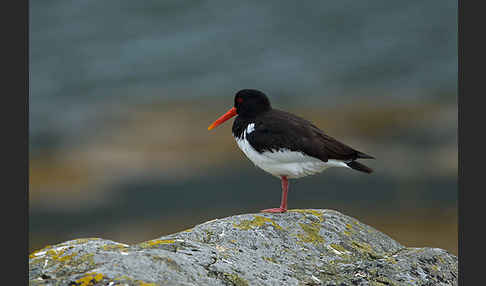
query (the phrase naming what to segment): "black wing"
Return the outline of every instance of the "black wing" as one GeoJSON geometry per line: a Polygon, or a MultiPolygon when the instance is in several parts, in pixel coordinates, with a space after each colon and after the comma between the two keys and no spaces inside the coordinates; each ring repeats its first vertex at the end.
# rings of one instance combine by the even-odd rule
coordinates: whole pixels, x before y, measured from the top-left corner
{"type": "Polygon", "coordinates": [[[373,158],[346,145],[327,135],[321,130],[310,122],[304,119],[289,113],[282,111],[273,109],[262,116],[255,121],[254,131],[247,135],[247,139],[253,148],[259,152],[276,150],[285,148],[294,151],[298,151],[326,162],[330,159],[334,159],[346,161],[352,161],[361,158],[373,158]]]}

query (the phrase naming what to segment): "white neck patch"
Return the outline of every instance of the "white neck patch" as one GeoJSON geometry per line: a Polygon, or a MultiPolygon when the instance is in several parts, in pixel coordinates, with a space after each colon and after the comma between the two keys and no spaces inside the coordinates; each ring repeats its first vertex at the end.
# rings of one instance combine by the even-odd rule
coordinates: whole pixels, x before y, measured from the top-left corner
{"type": "Polygon", "coordinates": [[[246,129],[246,134],[249,134],[253,132],[255,128],[254,129],[255,123],[251,123],[249,124],[248,125],[246,129]]]}

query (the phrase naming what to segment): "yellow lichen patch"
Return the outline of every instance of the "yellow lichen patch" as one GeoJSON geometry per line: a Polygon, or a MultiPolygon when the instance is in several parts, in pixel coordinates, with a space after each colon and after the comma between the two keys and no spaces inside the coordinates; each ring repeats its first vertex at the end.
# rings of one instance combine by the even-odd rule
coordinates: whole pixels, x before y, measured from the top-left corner
{"type": "Polygon", "coordinates": [[[90,253],[86,253],[77,259],[77,263],[85,263],[85,262],[89,264],[90,266],[94,266],[95,262],[94,261],[94,254],[90,253]]]}
{"type": "Polygon", "coordinates": [[[99,273],[94,273],[86,273],[86,276],[83,277],[77,280],[76,281],[77,285],[82,286],[87,286],[94,285],[103,279],[103,274],[99,273]]]}
{"type": "Polygon", "coordinates": [[[193,229],[194,228],[190,228],[182,231],[180,232],[191,232],[193,229]]]}
{"type": "Polygon", "coordinates": [[[344,230],[343,232],[346,236],[350,236],[352,231],[353,231],[353,229],[352,225],[348,223],[348,224],[345,225],[347,230],[344,230]]]}
{"type": "Polygon", "coordinates": [[[77,253],[73,253],[71,254],[62,256],[58,256],[56,260],[59,262],[63,262],[71,260],[73,257],[77,255],[77,253]]]}
{"type": "Polygon", "coordinates": [[[51,244],[44,247],[44,248],[37,250],[33,252],[29,255],[29,259],[30,257],[31,259],[44,254],[48,251],[46,250],[52,248],[51,244]]]}
{"type": "Polygon", "coordinates": [[[351,243],[356,247],[360,249],[362,249],[366,251],[367,252],[371,252],[372,250],[371,246],[367,243],[354,241],[351,243]]]}
{"type": "Polygon", "coordinates": [[[121,281],[126,280],[130,281],[134,280],[130,277],[126,275],[122,275],[122,276],[114,278],[113,280],[116,281],[121,281]]]}
{"type": "Polygon", "coordinates": [[[283,228],[271,219],[266,217],[260,216],[255,215],[253,220],[242,220],[239,224],[233,223],[233,226],[240,229],[244,230],[248,230],[253,228],[260,227],[268,223],[272,225],[277,229],[281,230],[283,228]]]}
{"type": "Polygon", "coordinates": [[[319,221],[322,222],[324,221],[323,212],[317,210],[307,209],[292,209],[294,210],[289,210],[289,212],[296,212],[306,214],[311,214],[317,217],[318,217],[319,221]]]}
{"type": "Polygon", "coordinates": [[[329,246],[341,254],[347,253],[348,252],[345,248],[338,244],[330,244],[329,246]]]}
{"type": "Polygon", "coordinates": [[[146,248],[153,247],[158,245],[173,244],[175,243],[175,240],[161,240],[157,239],[155,240],[147,241],[140,244],[141,247],[146,248]]]}
{"type": "Polygon", "coordinates": [[[397,263],[397,260],[396,259],[392,257],[386,256],[385,259],[388,263],[395,264],[397,263]]]}
{"type": "Polygon", "coordinates": [[[248,282],[243,279],[236,274],[225,273],[223,274],[225,279],[226,280],[230,281],[233,285],[238,286],[247,286],[249,285],[248,282]]]}
{"type": "Polygon", "coordinates": [[[138,286],[157,286],[157,284],[153,283],[149,283],[141,281],[140,280],[138,286]]]}
{"type": "Polygon", "coordinates": [[[93,240],[100,240],[100,238],[79,238],[81,239],[76,239],[72,241],[77,244],[81,244],[86,243],[93,240]]]}
{"type": "Polygon", "coordinates": [[[362,253],[367,253],[370,257],[375,258],[382,258],[384,257],[376,253],[368,243],[360,242],[353,241],[352,244],[353,248],[357,250],[362,253]]]}
{"type": "Polygon", "coordinates": [[[320,230],[320,224],[316,223],[309,224],[299,223],[299,224],[304,232],[305,233],[301,233],[297,234],[297,236],[302,242],[307,243],[311,242],[312,243],[316,244],[325,242],[324,238],[319,234],[320,230]]]}
{"type": "Polygon", "coordinates": [[[372,281],[371,285],[381,286],[382,285],[387,285],[394,286],[398,285],[395,281],[383,276],[381,276],[374,279],[376,280],[372,281]]]}
{"type": "Polygon", "coordinates": [[[69,247],[65,246],[61,246],[63,247],[53,248],[51,248],[46,251],[47,257],[57,262],[65,262],[70,260],[75,256],[78,254],[75,252],[74,252],[70,254],[64,255],[66,250],[69,247]]]}
{"type": "Polygon", "coordinates": [[[360,242],[354,241],[352,243],[355,247],[356,248],[362,249],[363,250],[367,252],[374,252],[370,244],[364,242],[360,242]]]}
{"type": "Polygon", "coordinates": [[[114,250],[118,250],[122,251],[128,249],[128,247],[122,244],[107,244],[102,247],[103,250],[107,251],[114,250]]]}
{"type": "Polygon", "coordinates": [[[262,259],[266,261],[272,262],[273,263],[277,263],[274,258],[270,257],[266,257],[262,256],[262,259]]]}

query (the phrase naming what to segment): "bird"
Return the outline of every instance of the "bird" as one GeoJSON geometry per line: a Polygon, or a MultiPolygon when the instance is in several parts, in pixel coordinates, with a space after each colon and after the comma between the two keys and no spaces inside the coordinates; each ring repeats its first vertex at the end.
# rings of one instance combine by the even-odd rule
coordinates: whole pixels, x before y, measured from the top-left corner
{"type": "Polygon", "coordinates": [[[374,170],[356,160],[361,159],[375,159],[374,157],[356,150],[328,135],[309,121],[296,115],[272,107],[266,93],[256,89],[241,89],[234,95],[234,106],[208,126],[209,131],[236,115],[232,127],[232,134],[238,146],[247,157],[251,161],[258,167],[268,173],[280,179],[282,191],[280,207],[260,210],[264,213],[285,213],[288,209],[287,199],[289,186],[289,179],[296,179],[317,174],[331,167],[343,167],[369,174],[374,170]]]}

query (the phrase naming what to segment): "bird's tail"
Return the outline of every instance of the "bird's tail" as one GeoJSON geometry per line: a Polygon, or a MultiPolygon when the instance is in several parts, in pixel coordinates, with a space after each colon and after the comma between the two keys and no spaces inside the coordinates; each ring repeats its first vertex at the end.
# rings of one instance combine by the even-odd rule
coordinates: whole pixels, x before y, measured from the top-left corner
{"type": "Polygon", "coordinates": [[[351,168],[355,170],[367,173],[372,173],[373,171],[372,169],[356,161],[352,161],[348,163],[345,163],[351,168]]]}
{"type": "Polygon", "coordinates": [[[374,157],[369,155],[362,152],[357,151],[357,158],[366,159],[375,159],[374,157]]]}

